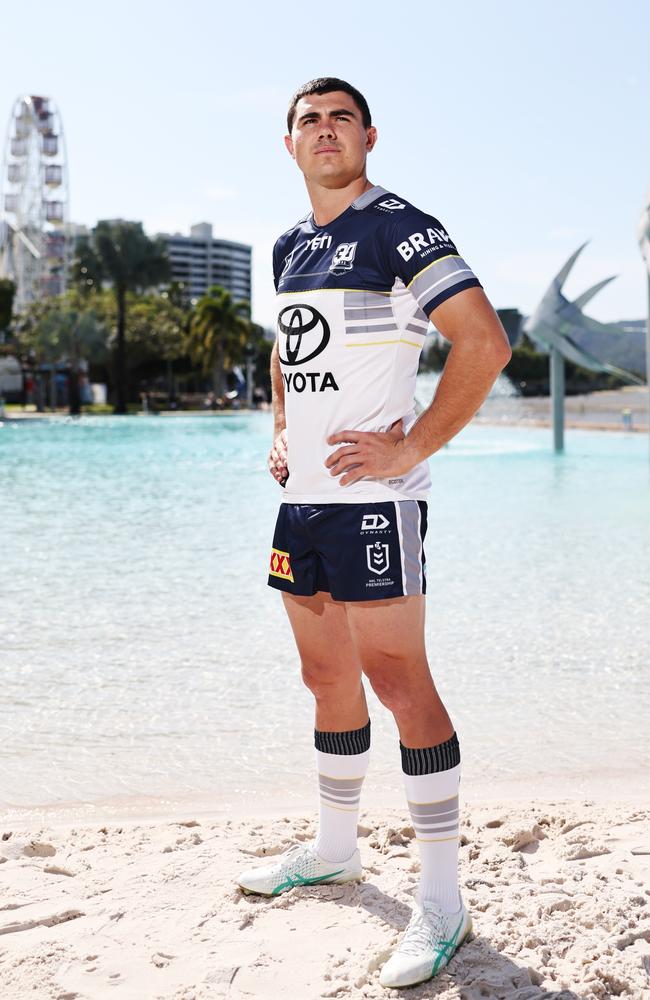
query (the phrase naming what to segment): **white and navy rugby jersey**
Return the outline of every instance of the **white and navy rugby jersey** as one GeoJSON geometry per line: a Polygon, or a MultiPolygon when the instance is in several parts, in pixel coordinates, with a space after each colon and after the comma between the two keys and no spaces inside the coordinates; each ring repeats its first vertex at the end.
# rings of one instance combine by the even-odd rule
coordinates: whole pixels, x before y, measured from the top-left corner
{"type": "Polygon", "coordinates": [[[278,309],[277,334],[287,422],[289,476],[283,498],[284,502],[317,504],[426,498],[430,483],[427,461],[421,462],[402,477],[379,479],[369,477],[349,486],[340,486],[340,477],[333,477],[323,463],[336,448],[327,444],[328,435],[345,430],[384,432],[401,417],[405,433],[415,421],[414,396],[418,363],[431,311],[452,295],[480,284],[439,221],[376,185],[356,199],[342,214],[325,226],[317,226],[311,214],[279,238],[272,253],[278,309]]]}

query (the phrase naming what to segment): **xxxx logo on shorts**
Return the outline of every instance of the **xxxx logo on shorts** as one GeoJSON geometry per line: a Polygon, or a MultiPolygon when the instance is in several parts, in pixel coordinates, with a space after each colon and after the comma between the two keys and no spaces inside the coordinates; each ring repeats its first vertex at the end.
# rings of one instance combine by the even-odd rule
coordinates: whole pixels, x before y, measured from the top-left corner
{"type": "Polygon", "coordinates": [[[292,574],[290,563],[290,557],[289,553],[273,548],[272,549],[269,574],[274,576],[294,583],[294,578],[292,574]]]}

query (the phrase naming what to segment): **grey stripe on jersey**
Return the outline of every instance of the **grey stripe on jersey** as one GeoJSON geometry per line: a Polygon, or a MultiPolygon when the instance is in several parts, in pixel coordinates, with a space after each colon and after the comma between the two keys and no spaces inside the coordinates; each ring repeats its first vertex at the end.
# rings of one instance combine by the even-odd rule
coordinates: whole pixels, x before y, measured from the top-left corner
{"type": "Polygon", "coordinates": [[[475,277],[473,273],[464,260],[459,257],[449,257],[433,263],[410,282],[409,288],[422,308],[434,297],[441,292],[446,290],[458,282],[468,280],[468,276],[475,277]]]}
{"type": "Polygon", "coordinates": [[[390,297],[389,293],[379,293],[370,291],[356,290],[344,290],[344,309],[359,308],[369,309],[370,308],[384,308],[390,305],[390,297]]]}
{"type": "Polygon", "coordinates": [[[370,320],[386,318],[392,318],[393,312],[391,306],[381,306],[383,307],[363,308],[359,307],[353,308],[345,308],[344,313],[344,317],[346,321],[351,320],[370,320]]]}
{"type": "Polygon", "coordinates": [[[345,330],[346,334],[375,333],[384,333],[389,332],[398,333],[395,323],[381,324],[365,325],[346,325],[345,330]]]}

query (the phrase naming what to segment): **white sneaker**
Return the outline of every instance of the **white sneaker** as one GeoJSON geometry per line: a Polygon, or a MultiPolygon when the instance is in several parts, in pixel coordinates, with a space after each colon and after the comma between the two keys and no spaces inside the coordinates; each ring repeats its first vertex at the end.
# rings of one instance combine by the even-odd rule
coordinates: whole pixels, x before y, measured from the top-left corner
{"type": "Polygon", "coordinates": [[[379,981],[382,986],[396,988],[413,985],[430,979],[448,964],[454,954],[472,930],[472,921],[462,901],[460,909],[456,914],[449,914],[435,903],[428,901],[421,902],[416,893],[414,901],[413,914],[398,948],[382,968],[379,981]]]}
{"type": "Polygon", "coordinates": [[[296,886],[329,883],[341,883],[360,880],[362,876],[360,853],[358,848],[347,861],[337,863],[324,860],[314,849],[312,845],[295,844],[271,863],[265,866],[248,870],[241,874],[237,881],[244,893],[255,893],[267,896],[276,896],[296,886]]]}

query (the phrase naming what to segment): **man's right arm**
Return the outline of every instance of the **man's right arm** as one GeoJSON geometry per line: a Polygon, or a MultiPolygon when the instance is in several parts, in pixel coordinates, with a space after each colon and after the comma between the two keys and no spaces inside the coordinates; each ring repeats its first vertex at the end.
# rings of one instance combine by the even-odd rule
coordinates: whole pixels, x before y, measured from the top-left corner
{"type": "Polygon", "coordinates": [[[284,389],[276,340],[271,351],[270,367],[272,394],[272,405],[274,420],[274,441],[269,455],[268,464],[269,470],[275,479],[280,483],[288,477],[287,456],[287,437],[284,398],[284,389]]]}
{"type": "Polygon", "coordinates": [[[277,437],[286,426],[284,399],[284,386],[282,378],[278,350],[277,339],[273,346],[270,359],[270,367],[272,394],[272,405],[274,420],[274,436],[277,437]]]}

